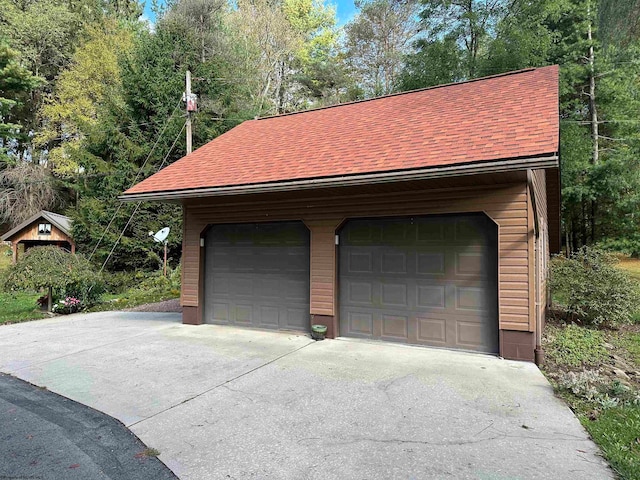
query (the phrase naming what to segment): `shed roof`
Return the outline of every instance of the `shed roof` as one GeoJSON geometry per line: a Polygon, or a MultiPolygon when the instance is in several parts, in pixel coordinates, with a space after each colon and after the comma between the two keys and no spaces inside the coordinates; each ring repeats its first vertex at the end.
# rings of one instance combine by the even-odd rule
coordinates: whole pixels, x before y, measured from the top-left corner
{"type": "Polygon", "coordinates": [[[66,216],[44,210],[42,210],[9,231],[0,237],[1,241],[11,241],[11,237],[18,233],[28,226],[42,218],[45,219],[54,225],[66,235],[71,237],[72,219],[66,216]]]}
{"type": "MultiPolygon", "coordinates": [[[[508,159],[526,160],[543,156],[556,156],[559,148],[558,66],[535,68],[474,80],[291,114],[246,121],[126,191],[122,199],[172,192],[194,192],[215,188],[223,189],[241,186],[272,185],[284,182],[357,177],[367,175],[469,165],[508,159]]],[[[519,161],[520,169],[528,163],[519,161]]]]}

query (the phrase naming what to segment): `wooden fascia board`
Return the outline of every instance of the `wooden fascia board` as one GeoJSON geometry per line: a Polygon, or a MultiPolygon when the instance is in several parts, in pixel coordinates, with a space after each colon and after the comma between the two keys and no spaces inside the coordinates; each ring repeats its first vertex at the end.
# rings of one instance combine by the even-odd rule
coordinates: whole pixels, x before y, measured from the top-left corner
{"type": "Polygon", "coordinates": [[[261,193],[332,187],[354,186],[372,184],[388,183],[404,181],[433,179],[456,176],[498,173],[558,167],[558,157],[556,153],[538,157],[513,159],[479,163],[460,164],[403,171],[384,172],[358,175],[287,181],[247,185],[240,185],[142,193],[136,194],[124,194],[118,197],[122,201],[128,202],[143,201],[180,201],[184,199],[193,198],[238,195],[254,193],[261,193]]]}

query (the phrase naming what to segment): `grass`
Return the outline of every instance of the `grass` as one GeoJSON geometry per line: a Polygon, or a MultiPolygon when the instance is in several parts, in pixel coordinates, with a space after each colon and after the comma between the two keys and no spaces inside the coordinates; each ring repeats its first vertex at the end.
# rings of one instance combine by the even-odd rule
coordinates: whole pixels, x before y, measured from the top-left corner
{"type": "MultiPolygon", "coordinates": [[[[39,319],[47,317],[47,314],[38,309],[36,301],[41,295],[33,293],[17,293],[13,294],[5,293],[0,291],[0,325],[4,324],[21,322],[31,320],[39,319]]],[[[11,252],[11,248],[5,245],[0,245],[0,277],[2,277],[4,270],[10,266],[12,261],[11,252]]]]}
{"type": "Polygon", "coordinates": [[[47,317],[47,314],[36,308],[36,301],[40,295],[31,293],[18,293],[14,294],[0,293],[0,324],[20,322],[39,319],[47,317]]]}
{"type": "Polygon", "coordinates": [[[580,420],[594,440],[600,447],[612,467],[622,479],[635,480],[640,479],[640,405],[631,407],[622,407],[607,409],[595,420],[591,420],[580,414],[580,420]]]}
{"type": "MultiPolygon", "coordinates": [[[[126,309],[149,303],[154,303],[180,297],[179,285],[174,280],[180,278],[179,271],[172,271],[173,280],[162,278],[158,275],[146,274],[135,278],[135,286],[117,294],[104,294],[100,303],[93,306],[86,311],[91,312],[126,309]]],[[[43,312],[36,307],[36,301],[41,295],[34,293],[24,293],[8,294],[0,291],[0,325],[44,318],[48,317],[47,313],[43,312]]],[[[11,264],[10,247],[0,244],[0,280],[4,271],[11,264]]]]}
{"type": "Polygon", "coordinates": [[[12,251],[10,247],[5,245],[0,245],[0,272],[7,268],[11,264],[12,260],[12,251]]]}
{"type": "Polygon", "coordinates": [[[592,366],[598,365],[605,361],[608,357],[608,352],[604,345],[605,341],[605,336],[603,332],[574,325],[569,325],[565,327],[561,327],[549,325],[545,332],[548,343],[545,350],[547,356],[553,363],[559,367],[569,367],[592,366]]]}
{"type": "Polygon", "coordinates": [[[618,267],[625,271],[629,273],[631,277],[640,282],[640,259],[625,256],[621,256],[619,259],[618,267]]]}
{"type": "Polygon", "coordinates": [[[627,353],[626,358],[636,365],[640,367],[640,333],[636,332],[625,332],[624,330],[613,338],[614,344],[627,353]]]}
{"type": "Polygon", "coordinates": [[[640,381],[631,379],[627,384],[613,375],[613,355],[624,360],[635,370],[640,370],[640,328],[636,325],[622,327],[618,330],[596,330],[571,324],[567,326],[555,323],[550,320],[545,331],[544,344],[547,360],[542,368],[557,392],[569,405],[593,439],[599,446],[604,456],[622,480],[640,480],[640,381]]]}

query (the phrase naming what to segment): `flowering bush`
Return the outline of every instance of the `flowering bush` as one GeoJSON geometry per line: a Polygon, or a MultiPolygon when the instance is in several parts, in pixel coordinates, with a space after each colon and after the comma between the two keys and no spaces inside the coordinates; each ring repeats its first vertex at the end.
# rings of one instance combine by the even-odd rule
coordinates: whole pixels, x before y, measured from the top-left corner
{"type": "Polygon", "coordinates": [[[78,312],[82,307],[82,302],[78,299],[74,297],[67,296],[66,298],[55,304],[54,304],[52,309],[54,313],[68,314],[78,312]]]}

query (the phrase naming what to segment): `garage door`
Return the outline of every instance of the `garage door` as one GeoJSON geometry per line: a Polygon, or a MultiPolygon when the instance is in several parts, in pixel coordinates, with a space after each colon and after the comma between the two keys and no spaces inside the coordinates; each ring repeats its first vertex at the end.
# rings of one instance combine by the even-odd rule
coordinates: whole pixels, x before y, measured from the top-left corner
{"type": "Polygon", "coordinates": [[[340,335],[487,352],[498,352],[497,285],[497,226],[483,214],[473,215],[456,215],[407,218],[350,220],[342,229],[340,237],[340,335]]]}
{"type": "Polygon", "coordinates": [[[309,323],[309,231],[302,222],[218,225],[210,227],[205,240],[205,323],[229,324],[264,328],[307,331],[309,323]]]}

